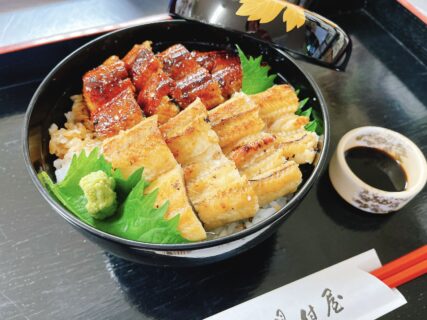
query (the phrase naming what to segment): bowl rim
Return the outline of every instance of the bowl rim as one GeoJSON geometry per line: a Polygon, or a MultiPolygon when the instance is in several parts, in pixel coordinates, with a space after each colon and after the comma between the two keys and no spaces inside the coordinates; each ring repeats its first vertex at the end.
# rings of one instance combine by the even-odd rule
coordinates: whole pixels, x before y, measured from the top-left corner
{"type": "Polygon", "coordinates": [[[149,22],[113,31],[100,36],[79,47],[64,58],[49,72],[40,84],[31,99],[29,105],[25,114],[24,125],[22,132],[24,162],[31,178],[37,189],[50,206],[66,220],[75,227],[81,228],[95,236],[121,244],[139,249],[166,251],[185,251],[199,249],[209,248],[228,243],[241,239],[269,226],[284,215],[288,215],[296,206],[301,199],[306,195],[316,181],[317,181],[326,165],[330,141],[330,122],[329,113],[324,99],[319,87],[310,74],[297,65],[293,58],[288,54],[273,45],[257,39],[247,34],[214,26],[205,26],[226,32],[238,34],[245,38],[259,42],[264,46],[268,46],[282,55],[300,71],[308,81],[316,95],[323,115],[324,123],[323,145],[316,165],[308,178],[301,187],[289,201],[274,214],[251,227],[227,236],[215,239],[179,244],[160,244],[140,242],[119,237],[99,230],[85,223],[79,219],[72,213],[53,199],[53,198],[43,186],[37,177],[37,173],[30,159],[29,150],[29,125],[31,116],[39,97],[58,70],[62,68],[69,60],[97,42],[102,41],[113,35],[123,33],[149,25],[184,24],[190,23],[201,24],[197,22],[190,22],[184,19],[175,19],[162,20],[154,22],[149,22]]]}

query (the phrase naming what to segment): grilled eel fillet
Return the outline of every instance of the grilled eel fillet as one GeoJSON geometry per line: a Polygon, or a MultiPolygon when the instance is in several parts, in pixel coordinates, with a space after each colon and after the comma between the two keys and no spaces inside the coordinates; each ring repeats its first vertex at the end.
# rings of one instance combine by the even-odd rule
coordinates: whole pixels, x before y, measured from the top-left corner
{"type": "Polygon", "coordinates": [[[265,132],[260,133],[247,137],[238,142],[234,147],[227,155],[228,158],[234,161],[241,174],[246,176],[258,197],[260,206],[263,206],[278,198],[295,192],[302,181],[302,175],[297,163],[293,161],[288,161],[284,155],[284,151],[281,147],[277,145],[277,139],[272,135],[265,132]]]}
{"type": "Polygon", "coordinates": [[[128,78],[128,74],[124,63],[116,56],[111,56],[101,65],[87,72],[83,77],[83,95],[86,103],[90,111],[92,112],[101,107],[113,99],[118,94],[126,88],[134,89],[132,84],[128,78]]]}
{"type": "Polygon", "coordinates": [[[209,109],[227,99],[235,92],[240,91],[242,83],[242,72],[238,56],[222,51],[214,51],[205,53],[195,51],[191,53],[183,46],[179,44],[171,47],[155,56],[152,50],[150,40],[143,43],[135,45],[126,55],[123,60],[127,69],[138,92],[138,102],[144,112],[148,116],[156,114],[159,116],[158,120],[160,124],[164,123],[179,112],[178,106],[170,100],[170,96],[174,98],[181,107],[185,108],[199,96],[209,109]]]}
{"type": "Polygon", "coordinates": [[[191,54],[201,66],[207,69],[211,74],[213,79],[219,83],[221,89],[222,95],[225,99],[229,99],[235,92],[239,92],[242,87],[242,71],[239,57],[226,51],[212,51],[208,52],[192,51],[191,54]]]}
{"type": "Polygon", "coordinates": [[[191,206],[188,199],[184,182],[183,171],[180,165],[177,165],[174,169],[160,176],[156,179],[146,188],[145,193],[149,193],[157,189],[159,190],[155,204],[158,208],[167,201],[169,202],[168,210],[165,215],[165,219],[170,219],[179,214],[180,218],[178,228],[184,238],[191,241],[198,241],[206,239],[206,233],[201,223],[198,219],[191,206]]]}
{"type": "Polygon", "coordinates": [[[135,99],[133,91],[128,87],[103,106],[95,110],[91,114],[91,116],[96,133],[101,136],[108,137],[118,134],[121,130],[125,130],[134,126],[144,118],[140,108],[135,99]]]}
{"type": "Polygon", "coordinates": [[[276,85],[261,93],[249,96],[259,106],[261,118],[266,122],[269,132],[276,136],[277,140],[284,152],[284,156],[288,159],[292,160],[299,164],[308,163],[312,163],[316,154],[318,139],[317,133],[305,131],[304,127],[309,121],[308,117],[295,115],[298,105],[298,98],[293,88],[288,85],[276,85]]]}
{"type": "Polygon", "coordinates": [[[125,178],[129,177],[133,172],[141,167],[144,167],[144,176],[148,181],[152,181],[161,175],[173,169],[177,163],[169,149],[165,143],[157,127],[157,116],[152,116],[144,120],[137,125],[131,128],[103,141],[103,153],[106,159],[111,162],[113,167],[121,169],[122,173],[125,178]]]}
{"type": "Polygon", "coordinates": [[[190,200],[207,230],[213,229],[238,220],[253,217],[259,209],[258,199],[252,188],[245,177],[240,175],[234,163],[225,157],[218,144],[218,138],[207,120],[207,111],[201,100],[197,99],[186,109],[160,127],[165,140],[178,162],[183,166],[185,183],[190,200]]]}
{"type": "Polygon", "coordinates": [[[125,179],[133,172],[140,167],[144,167],[144,177],[152,184],[145,190],[148,192],[158,189],[158,196],[156,200],[156,205],[161,206],[165,201],[169,200],[169,206],[165,218],[171,218],[180,213],[178,229],[186,239],[194,241],[198,240],[202,240],[206,238],[206,234],[201,223],[193,211],[188,200],[184,183],[182,169],[177,163],[162,137],[157,124],[157,116],[153,116],[144,120],[137,125],[130,129],[122,132],[115,136],[104,140],[103,145],[103,153],[106,159],[111,162],[113,167],[121,169],[125,179]]]}
{"type": "Polygon", "coordinates": [[[209,111],[208,114],[209,120],[214,130],[218,135],[219,139],[219,143],[222,148],[227,148],[227,146],[232,145],[241,139],[249,135],[260,132],[265,126],[264,122],[259,116],[259,107],[246,95],[242,93],[236,93],[232,98],[226,101],[217,107],[209,111]]]}
{"type": "Polygon", "coordinates": [[[157,54],[157,58],[163,63],[163,69],[169,77],[175,81],[175,87],[171,95],[181,108],[185,108],[199,97],[207,108],[211,109],[224,101],[220,87],[217,81],[213,79],[209,71],[199,65],[196,60],[183,45],[178,44],[170,47],[164,51],[157,54]]]}
{"type": "Polygon", "coordinates": [[[117,56],[112,56],[101,65],[94,69],[87,72],[83,77],[83,96],[91,115],[95,131],[99,137],[104,137],[113,136],[121,130],[125,130],[139,123],[143,118],[143,114],[134,97],[135,88],[128,77],[124,62],[120,60],[117,56]]]}
{"type": "Polygon", "coordinates": [[[246,94],[240,93],[233,96],[233,97],[208,113],[210,121],[214,130],[218,135],[222,149],[228,158],[234,161],[241,174],[246,176],[258,197],[260,206],[263,206],[280,197],[296,191],[297,187],[301,182],[302,176],[297,164],[295,162],[286,160],[283,149],[278,145],[276,137],[269,133],[262,131],[265,125],[259,115],[259,108],[246,94]]]}
{"type": "Polygon", "coordinates": [[[179,112],[179,107],[170,100],[169,96],[176,85],[173,80],[162,70],[163,66],[162,62],[155,56],[152,50],[150,41],[146,41],[140,45],[135,45],[126,55],[123,60],[135,86],[138,92],[138,103],[144,111],[147,116],[157,114],[159,123],[162,124],[179,112]]]}

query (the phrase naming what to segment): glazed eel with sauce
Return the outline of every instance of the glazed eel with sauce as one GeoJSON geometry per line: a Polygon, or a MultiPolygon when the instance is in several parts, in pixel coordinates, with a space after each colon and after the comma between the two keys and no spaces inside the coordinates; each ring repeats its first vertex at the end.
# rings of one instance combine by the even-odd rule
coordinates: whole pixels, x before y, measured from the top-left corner
{"type": "Polygon", "coordinates": [[[86,73],[83,78],[83,94],[95,124],[95,131],[102,136],[112,136],[120,131],[131,127],[142,119],[143,113],[147,116],[158,114],[159,122],[163,123],[193,102],[196,98],[200,98],[208,109],[215,107],[233,94],[241,89],[242,79],[242,73],[238,57],[223,51],[207,52],[188,51],[183,45],[177,44],[158,54],[154,54],[151,48],[151,42],[147,41],[139,45],[135,45],[121,61],[117,56],[110,57],[100,66],[86,73]],[[144,113],[135,107],[139,104],[144,113]],[[119,105],[119,101],[125,101],[119,105]],[[131,97],[136,96],[136,100],[131,97]]]}

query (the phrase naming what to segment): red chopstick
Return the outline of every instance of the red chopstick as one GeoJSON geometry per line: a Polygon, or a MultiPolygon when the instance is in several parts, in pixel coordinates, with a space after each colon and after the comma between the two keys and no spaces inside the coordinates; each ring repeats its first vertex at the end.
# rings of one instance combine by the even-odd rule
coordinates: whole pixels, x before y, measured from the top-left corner
{"type": "Polygon", "coordinates": [[[383,280],[382,280],[385,284],[391,288],[395,288],[410,281],[427,273],[427,260],[424,260],[424,261],[417,264],[409,268],[398,273],[383,280]]]}
{"type": "Polygon", "coordinates": [[[397,287],[427,273],[427,245],[425,245],[391,262],[386,264],[380,268],[375,270],[370,273],[375,276],[382,281],[391,288],[397,287]]]}

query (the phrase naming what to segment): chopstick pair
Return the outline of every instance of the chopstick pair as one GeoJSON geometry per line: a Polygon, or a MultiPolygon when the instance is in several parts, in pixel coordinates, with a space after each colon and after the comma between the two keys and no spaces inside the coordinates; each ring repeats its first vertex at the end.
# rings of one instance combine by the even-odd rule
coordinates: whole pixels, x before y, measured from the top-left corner
{"type": "Polygon", "coordinates": [[[427,273],[427,244],[391,262],[384,265],[382,267],[371,272],[371,274],[375,276],[386,284],[389,288],[395,288],[410,281],[427,273]]]}

